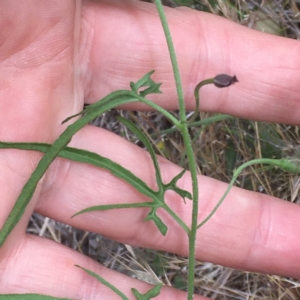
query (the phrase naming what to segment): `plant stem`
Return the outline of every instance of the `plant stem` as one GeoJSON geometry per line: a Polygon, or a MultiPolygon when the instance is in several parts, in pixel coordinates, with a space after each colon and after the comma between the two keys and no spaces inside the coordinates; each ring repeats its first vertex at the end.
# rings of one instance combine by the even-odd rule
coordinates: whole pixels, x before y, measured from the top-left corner
{"type": "MultiPolygon", "coordinates": [[[[205,119],[191,123],[188,123],[188,128],[190,128],[205,125],[209,125],[213,123],[221,121],[226,120],[234,119],[235,117],[229,115],[223,114],[218,114],[220,115],[213,116],[206,119],[205,119]]],[[[178,130],[176,127],[172,127],[172,128],[167,129],[156,132],[150,135],[151,136],[156,136],[160,135],[167,134],[174,132],[178,130]]]]}
{"type": "Polygon", "coordinates": [[[190,231],[188,235],[189,241],[189,259],[188,282],[188,300],[192,300],[194,297],[194,279],[195,257],[195,245],[197,228],[198,212],[198,185],[196,164],[187,125],[185,106],[182,87],[179,70],[174,47],[171,36],[169,28],[163,8],[162,4],[160,0],[154,0],[162,25],[166,39],[168,47],[173,70],[176,86],[178,98],[179,108],[179,113],[181,124],[180,128],[183,138],[187,153],[187,157],[189,164],[191,174],[192,182],[193,201],[192,216],[192,221],[190,231]]]}
{"type": "Polygon", "coordinates": [[[204,86],[205,85],[209,84],[213,84],[214,82],[214,78],[212,78],[204,80],[197,84],[197,85],[194,91],[194,94],[196,102],[196,107],[194,113],[189,121],[189,123],[193,123],[195,120],[199,112],[199,92],[200,88],[204,86]]]}
{"type": "MultiPolygon", "coordinates": [[[[244,169],[252,165],[259,164],[268,164],[273,166],[277,166],[285,171],[284,166],[282,169],[282,165],[285,165],[288,160],[284,159],[274,159],[262,158],[260,159],[255,159],[247,162],[243,164],[236,169],[230,182],[226,190],[221,198],[213,209],[209,214],[197,227],[198,229],[202,226],[212,217],[223,202],[230,191],[233,185],[237,178],[244,169]]],[[[299,169],[298,172],[300,171],[299,169]]]]}
{"type": "Polygon", "coordinates": [[[181,122],[180,122],[168,111],[151,101],[145,98],[138,95],[135,95],[136,99],[137,99],[141,102],[147,105],[157,111],[164,115],[167,118],[172,122],[175,126],[180,128],[181,126],[181,122]]]}
{"type": "Polygon", "coordinates": [[[182,121],[186,120],[185,104],[184,101],[182,85],[177,61],[174,47],[168,24],[161,1],[162,0],[154,0],[160,19],[164,32],[166,39],[167,44],[172,65],[175,81],[178,99],[179,104],[179,108],[180,120],[182,121]]]}
{"type": "Polygon", "coordinates": [[[189,228],[180,218],[166,203],[163,203],[162,207],[167,211],[172,218],[182,227],[187,234],[189,234],[190,230],[189,228]]]}

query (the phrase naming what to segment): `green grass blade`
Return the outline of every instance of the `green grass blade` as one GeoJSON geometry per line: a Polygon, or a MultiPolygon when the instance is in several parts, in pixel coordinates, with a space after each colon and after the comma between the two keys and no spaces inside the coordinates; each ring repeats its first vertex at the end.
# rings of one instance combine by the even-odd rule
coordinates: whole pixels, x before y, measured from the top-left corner
{"type": "Polygon", "coordinates": [[[78,265],[74,265],[79,268],[80,268],[93,277],[103,284],[109,288],[118,295],[120,296],[122,300],[130,300],[130,299],[113,285],[111,284],[103,278],[97,274],[93,272],[78,265]]]}

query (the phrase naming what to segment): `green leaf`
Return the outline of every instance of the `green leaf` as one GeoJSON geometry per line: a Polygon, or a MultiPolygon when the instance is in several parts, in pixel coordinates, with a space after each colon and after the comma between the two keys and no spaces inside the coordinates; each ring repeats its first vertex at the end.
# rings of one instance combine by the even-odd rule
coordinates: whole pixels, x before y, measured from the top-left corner
{"type": "Polygon", "coordinates": [[[144,97],[150,94],[157,93],[161,93],[161,91],[159,89],[161,85],[161,83],[155,83],[151,78],[151,76],[154,72],[154,70],[152,70],[145,75],[139,80],[135,83],[131,82],[130,85],[131,88],[134,93],[139,94],[144,97]],[[145,89],[139,92],[139,89],[144,88],[142,87],[146,87],[145,89]]]}
{"type": "Polygon", "coordinates": [[[74,217],[84,213],[95,211],[103,211],[112,209],[131,208],[150,207],[153,205],[153,202],[142,202],[140,203],[132,203],[116,204],[104,205],[92,206],[82,210],[73,215],[72,217],[74,217]]]}
{"type": "Polygon", "coordinates": [[[45,295],[37,294],[4,294],[0,295],[0,300],[72,300],[68,298],[61,298],[53,297],[45,295]]]}
{"type": "Polygon", "coordinates": [[[155,83],[151,78],[152,74],[156,71],[154,70],[152,70],[146,74],[140,79],[135,83],[134,82],[134,86],[138,89],[137,90],[141,88],[141,87],[150,86],[154,83],[155,83]]]}
{"type": "Polygon", "coordinates": [[[192,200],[192,196],[191,193],[178,187],[177,184],[178,180],[182,178],[182,177],[186,171],[187,170],[184,170],[181,172],[171,180],[169,184],[164,185],[166,189],[175,191],[178,194],[185,200],[185,198],[192,200]]]}
{"type": "MultiPolygon", "coordinates": [[[[119,178],[127,182],[143,194],[151,198],[157,193],[147,186],[147,184],[128,170],[116,163],[111,160],[100,155],[86,150],[69,147],[66,147],[58,153],[59,157],[71,160],[77,162],[89,164],[110,171],[114,175],[119,178]]],[[[6,149],[11,148],[23,150],[31,150],[46,153],[52,145],[44,143],[8,143],[0,141],[0,149],[6,149]]]]}
{"type": "Polygon", "coordinates": [[[67,118],[63,120],[61,124],[63,124],[76,117],[81,115],[82,116],[89,112],[92,108],[93,104],[88,106],[87,107],[78,113],[70,116],[70,117],[67,118]]]}
{"type": "MultiPolygon", "coordinates": [[[[27,182],[24,186],[9,215],[0,231],[0,246],[1,248],[8,236],[22,217],[28,204],[33,196],[37,185],[39,181],[45,173],[50,165],[71,140],[73,135],[99,115],[117,106],[127,103],[138,101],[148,105],[162,113],[173,122],[177,126],[181,126],[181,123],[171,114],[151,101],[146,99],[135,92],[134,89],[138,90],[139,88],[146,87],[144,91],[143,95],[159,92],[159,84],[157,84],[149,77],[154,73],[151,71],[135,84],[132,83],[133,91],[120,90],[112,93],[78,113],[66,119],[65,122],[81,114],[83,116],[72,124],[68,126],[55,142],[48,148],[27,182]]],[[[154,201],[156,206],[159,201],[162,205],[164,200],[161,192],[163,187],[156,157],[151,145],[142,133],[138,130],[133,129],[140,137],[144,142],[149,151],[155,165],[157,181],[159,188],[158,192],[153,191],[144,183],[127,170],[111,161],[104,158],[95,157],[93,153],[86,153],[82,156],[80,152],[85,150],[75,149],[70,149],[64,158],[76,160],[86,163],[90,163],[97,166],[109,169],[114,174],[120,178],[125,180],[149,197],[154,201]]],[[[155,223],[160,224],[162,232],[166,232],[165,225],[157,218],[155,223]]],[[[102,209],[108,209],[108,207],[102,207],[102,209]]],[[[132,204],[135,205],[142,205],[140,204],[132,204]]]]}
{"type": "Polygon", "coordinates": [[[138,101],[135,97],[135,94],[129,91],[125,90],[119,90],[121,91],[117,91],[110,94],[104,98],[88,106],[80,112],[70,116],[61,122],[63,124],[67,122],[73,118],[78,116],[81,115],[85,115],[89,113],[96,112],[95,118],[102,113],[122,104],[127,103],[138,101]],[[98,112],[100,108],[100,112],[98,114],[98,112]]]}
{"type": "Polygon", "coordinates": [[[161,190],[163,185],[161,176],[160,169],[155,152],[151,144],[147,138],[141,130],[134,124],[130,121],[122,117],[118,117],[117,119],[125,125],[129,130],[133,132],[140,141],[144,144],[148,151],[150,155],[154,165],[156,177],[156,180],[159,190],[161,190]]]}
{"type": "Polygon", "coordinates": [[[157,209],[157,207],[152,207],[151,211],[149,213],[145,219],[143,220],[146,221],[150,221],[150,220],[154,222],[157,227],[162,234],[163,235],[165,236],[167,232],[168,228],[163,222],[157,215],[156,213],[157,209]]]}
{"type": "Polygon", "coordinates": [[[74,265],[79,268],[80,268],[93,277],[103,284],[109,288],[118,295],[123,299],[121,300],[130,300],[129,298],[113,285],[111,284],[102,277],[95,273],[78,265],[74,265]]]}
{"type": "Polygon", "coordinates": [[[140,92],[140,95],[143,97],[145,97],[150,94],[161,93],[160,89],[159,89],[161,85],[161,83],[156,84],[156,83],[154,84],[140,92]]]}
{"type": "Polygon", "coordinates": [[[155,286],[146,293],[144,294],[139,293],[136,289],[132,288],[131,290],[134,295],[135,296],[137,300],[148,300],[157,297],[160,293],[160,289],[161,291],[162,284],[159,284],[155,286]]]}
{"type": "Polygon", "coordinates": [[[85,115],[66,128],[65,130],[49,149],[40,161],[27,182],[24,186],[11,211],[0,232],[0,248],[4,243],[8,236],[24,214],[25,210],[31,199],[38,183],[47,170],[50,165],[60,152],[70,141],[73,135],[82,128],[99,115],[108,110],[119,105],[137,101],[135,95],[130,91],[118,91],[112,93],[100,101],[97,106],[96,106],[85,115]]]}
{"type": "MultiPolygon", "coordinates": [[[[102,211],[112,209],[129,208],[152,207],[158,203],[159,203],[158,197],[159,193],[149,188],[144,182],[122,166],[110,160],[95,153],[80,149],[70,147],[66,147],[59,152],[58,156],[64,158],[78,162],[90,164],[107,170],[116,176],[122,179],[130,184],[139,191],[153,200],[153,202],[130,203],[118,204],[105,205],[93,206],[80,211],[73,215],[72,217],[74,217],[84,213],[95,211],[102,211]]],[[[11,148],[23,150],[29,150],[45,152],[52,146],[44,143],[12,143],[0,142],[0,149],[4,149],[11,148]]],[[[161,221],[154,217],[153,221],[160,226],[161,231],[164,235],[167,230],[166,226],[161,221]]],[[[152,221],[152,218],[148,219],[152,221]]]]}

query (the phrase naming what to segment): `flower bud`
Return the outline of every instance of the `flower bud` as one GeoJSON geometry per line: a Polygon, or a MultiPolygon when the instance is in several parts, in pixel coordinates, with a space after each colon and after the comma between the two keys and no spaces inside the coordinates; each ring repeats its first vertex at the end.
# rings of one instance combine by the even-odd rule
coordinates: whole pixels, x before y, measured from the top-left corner
{"type": "Polygon", "coordinates": [[[282,169],[282,170],[290,173],[299,174],[300,172],[300,162],[299,158],[292,158],[286,157],[288,158],[283,158],[278,161],[281,163],[277,165],[282,169]]]}
{"type": "Polygon", "coordinates": [[[234,76],[230,76],[226,74],[220,74],[214,77],[214,84],[215,86],[220,88],[227,87],[233,84],[238,81],[235,75],[234,76]]]}

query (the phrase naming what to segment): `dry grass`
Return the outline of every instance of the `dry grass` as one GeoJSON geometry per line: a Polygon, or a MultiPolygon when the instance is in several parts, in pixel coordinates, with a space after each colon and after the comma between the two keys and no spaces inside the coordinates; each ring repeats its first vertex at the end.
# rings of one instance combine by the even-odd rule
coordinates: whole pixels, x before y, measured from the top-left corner
{"type": "MultiPolygon", "coordinates": [[[[292,156],[297,154],[300,143],[299,128],[294,126],[262,123],[234,118],[230,120],[218,122],[205,128],[201,132],[198,127],[191,129],[191,133],[194,138],[195,152],[202,173],[222,181],[229,182],[234,168],[244,162],[254,158],[292,156]]],[[[129,275],[152,283],[163,282],[181,289],[185,289],[187,273],[187,259],[176,255],[163,252],[157,252],[121,244],[107,239],[97,234],[84,232],[35,214],[32,218],[28,228],[28,232],[46,237],[62,243],[93,258],[108,267],[129,275]]],[[[198,262],[196,268],[196,293],[219,300],[228,299],[272,299],[292,300],[300,299],[300,284],[298,280],[271,275],[265,275],[234,270],[205,262],[198,262]]],[[[265,1],[257,5],[258,0],[240,1],[211,0],[195,1],[166,0],[167,4],[174,7],[183,2],[196,8],[212,12],[249,27],[296,39],[300,39],[299,22],[300,18],[299,7],[299,1],[265,1]]],[[[95,124],[122,135],[139,145],[139,141],[117,122],[115,117],[120,114],[133,120],[150,135],[158,153],[178,164],[185,166],[185,159],[181,137],[177,132],[169,134],[153,134],[170,127],[169,122],[162,117],[153,112],[127,112],[115,110],[107,113],[95,120],[95,124]]],[[[244,188],[271,195],[289,201],[299,203],[300,176],[296,175],[290,175],[278,170],[264,168],[259,166],[247,170],[241,175],[237,184],[244,188]]],[[[201,119],[209,118],[209,114],[201,113],[201,119]]]]}

